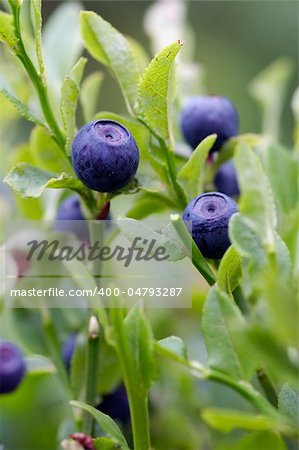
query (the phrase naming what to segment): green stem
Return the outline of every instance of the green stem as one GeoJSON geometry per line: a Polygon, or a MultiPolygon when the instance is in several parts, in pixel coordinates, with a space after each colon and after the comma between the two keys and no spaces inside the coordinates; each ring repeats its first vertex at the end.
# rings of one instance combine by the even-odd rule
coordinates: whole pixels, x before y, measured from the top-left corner
{"type": "Polygon", "coordinates": [[[169,177],[171,182],[172,188],[177,198],[179,204],[181,208],[185,208],[187,204],[187,200],[186,195],[183,189],[179,183],[178,184],[177,177],[175,159],[175,155],[173,151],[168,149],[165,145],[164,141],[160,139],[159,138],[160,145],[163,150],[164,150],[166,157],[167,167],[168,165],[169,177]]]}
{"type": "Polygon", "coordinates": [[[131,370],[130,363],[130,350],[127,345],[126,335],[124,329],[123,317],[119,310],[116,309],[112,309],[113,324],[114,328],[116,342],[115,343],[115,350],[117,355],[121,370],[129,401],[133,438],[134,450],[151,450],[148,406],[148,395],[138,383],[138,378],[135,373],[131,370]]]}
{"type": "Polygon", "coordinates": [[[205,367],[195,361],[190,361],[186,359],[178,359],[171,354],[166,352],[157,345],[156,344],[155,349],[158,354],[165,356],[178,363],[181,364],[201,379],[205,379],[219,383],[231,388],[252,404],[259,412],[268,416],[276,420],[281,420],[281,416],[275,407],[249,383],[244,381],[238,381],[217,370],[205,367]]]}
{"type": "Polygon", "coordinates": [[[143,124],[157,140],[166,157],[166,161],[168,169],[169,175],[169,180],[180,207],[184,209],[187,204],[187,198],[185,193],[183,189],[177,180],[176,166],[175,161],[175,156],[174,151],[168,148],[165,143],[163,139],[145,122],[140,118],[138,118],[139,122],[143,124]]]}
{"type": "Polygon", "coordinates": [[[184,246],[187,253],[193,264],[206,280],[210,286],[215,285],[216,279],[213,273],[205,259],[202,255],[192,238],[184,223],[178,214],[171,216],[171,221],[174,227],[184,246]]]}
{"type": "Polygon", "coordinates": [[[16,36],[18,39],[18,46],[19,50],[17,55],[23,65],[31,80],[37,92],[44,115],[47,121],[51,131],[52,136],[55,140],[63,152],[65,153],[65,138],[58,125],[55,118],[50,105],[47,89],[37,71],[34,65],[28,55],[25,48],[22,38],[20,26],[20,8],[13,9],[14,23],[16,36]]]}
{"type": "Polygon", "coordinates": [[[266,372],[262,369],[261,369],[257,371],[257,376],[262,387],[265,393],[267,398],[272,405],[276,408],[278,407],[278,397],[275,389],[269,377],[266,372]]]}
{"type": "Polygon", "coordinates": [[[143,396],[138,397],[130,391],[130,387],[127,391],[129,402],[133,434],[134,450],[150,450],[151,446],[150,441],[149,422],[148,405],[148,397],[144,398],[143,396]]]}
{"type": "MultiPolygon", "coordinates": [[[[267,373],[263,369],[257,370],[257,376],[267,398],[270,403],[276,408],[278,407],[278,397],[274,387],[267,373]]],[[[243,293],[241,287],[239,286],[234,290],[233,294],[234,300],[241,311],[246,317],[250,312],[250,305],[243,293]]]]}
{"type": "Polygon", "coordinates": [[[250,310],[250,305],[248,302],[248,301],[244,296],[242,290],[240,286],[239,286],[233,291],[233,295],[235,302],[239,308],[242,313],[246,316],[249,314],[250,310]]]}
{"type": "MultiPolygon", "coordinates": [[[[90,405],[94,406],[96,401],[97,391],[97,380],[98,368],[99,350],[100,340],[98,335],[90,335],[88,339],[87,346],[86,364],[85,383],[85,402],[90,405]]],[[[92,416],[87,412],[84,417],[84,423],[83,428],[85,433],[92,435],[93,431],[94,422],[92,416]]]]}
{"type": "Polygon", "coordinates": [[[50,312],[46,307],[40,309],[43,324],[44,336],[45,334],[47,348],[50,356],[54,363],[57,370],[58,376],[64,387],[69,399],[73,398],[72,397],[69,385],[66,369],[63,363],[55,329],[50,312]]]}
{"type": "Polygon", "coordinates": [[[275,419],[279,419],[280,416],[277,410],[256,390],[255,390],[251,384],[244,382],[240,382],[236,381],[229,377],[219,372],[212,370],[210,370],[207,376],[208,380],[215,381],[230,387],[236,391],[240,394],[246,399],[260,412],[266,415],[275,419]]]}

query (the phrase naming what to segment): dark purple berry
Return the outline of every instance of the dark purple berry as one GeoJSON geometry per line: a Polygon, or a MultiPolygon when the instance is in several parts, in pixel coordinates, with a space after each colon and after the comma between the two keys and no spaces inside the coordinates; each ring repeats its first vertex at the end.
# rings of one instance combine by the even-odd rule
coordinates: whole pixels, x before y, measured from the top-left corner
{"type": "Polygon", "coordinates": [[[215,186],[219,192],[221,192],[229,196],[238,196],[240,192],[237,177],[236,171],[234,165],[232,161],[228,161],[221,165],[215,176],[214,181],[215,186]]]}
{"type": "Polygon", "coordinates": [[[97,407],[98,410],[108,415],[113,419],[119,422],[124,425],[130,421],[130,412],[127,394],[124,386],[120,385],[111,393],[103,395],[101,403],[97,407]]]}
{"type": "Polygon", "coordinates": [[[82,212],[81,205],[80,206],[79,196],[76,194],[69,197],[62,202],[58,209],[55,220],[55,230],[57,231],[66,233],[67,232],[73,233],[79,239],[83,241],[89,241],[89,234],[88,225],[82,212]]]}
{"type": "Polygon", "coordinates": [[[128,184],[137,171],[139,160],[139,153],[137,145],[131,133],[122,125],[117,122],[108,120],[100,120],[89,123],[80,129],[75,138],[72,147],[72,161],[74,169],[79,179],[91,189],[101,192],[111,192],[120,189],[128,184]]]}
{"type": "Polygon", "coordinates": [[[224,194],[217,192],[212,192],[203,194],[195,198],[189,203],[184,212],[182,218],[187,221],[187,227],[190,232],[192,227],[192,237],[204,257],[214,259],[221,259],[230,244],[228,232],[228,226],[231,216],[238,211],[236,202],[224,194]]]}
{"type": "Polygon", "coordinates": [[[76,345],[77,333],[72,333],[68,338],[64,344],[62,350],[62,357],[65,365],[67,369],[67,371],[70,371],[72,357],[75,350],[76,345]]]}
{"type": "Polygon", "coordinates": [[[22,380],[25,374],[26,370],[25,362],[21,351],[16,345],[11,342],[2,340],[0,343],[0,394],[8,393],[12,392],[18,387],[22,380]]]}
{"type": "Polygon", "coordinates": [[[186,105],[181,112],[181,130],[186,141],[194,150],[200,142],[208,136],[212,134],[217,134],[217,139],[210,152],[218,151],[226,140],[238,133],[239,124],[237,111],[229,99],[221,96],[196,96],[189,99],[186,105]]]}

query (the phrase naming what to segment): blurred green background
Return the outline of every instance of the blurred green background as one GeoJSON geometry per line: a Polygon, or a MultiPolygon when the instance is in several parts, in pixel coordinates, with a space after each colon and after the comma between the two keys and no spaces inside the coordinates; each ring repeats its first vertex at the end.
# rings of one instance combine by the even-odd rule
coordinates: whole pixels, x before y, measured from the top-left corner
{"type": "MultiPolygon", "coordinates": [[[[247,91],[250,81],[273,61],[282,56],[293,61],[294,69],[283,116],[282,141],[286,144],[292,143],[293,120],[290,105],[290,100],[298,82],[298,21],[299,3],[295,1],[188,1],[188,19],[194,31],[195,61],[203,65],[205,72],[205,80],[209,93],[227,95],[236,105],[240,115],[241,132],[259,132],[261,128],[261,116],[259,110],[247,91]]],[[[3,415],[0,426],[1,439],[6,445],[4,450],[54,450],[57,427],[62,418],[67,419],[66,401],[54,376],[46,375],[37,380],[26,379],[18,391],[2,401],[3,415]]],[[[198,421],[199,411],[203,404],[228,405],[241,403],[241,407],[246,408],[241,399],[214,386],[198,386],[198,382],[179,370],[162,368],[161,383],[153,393],[153,397],[173,396],[173,410],[165,412],[174,416],[162,424],[159,417],[154,418],[153,427],[161,442],[180,424],[180,438],[184,444],[179,448],[190,448],[201,439],[205,441],[207,432],[198,421]],[[167,424],[172,424],[171,430],[167,428],[167,424]]],[[[84,8],[96,11],[123,33],[137,39],[151,56],[150,40],[144,31],[144,14],[154,2],[144,1],[87,1],[83,2],[84,8]]],[[[190,347],[190,356],[203,360],[205,356],[199,331],[199,313],[196,309],[182,314],[158,311],[153,321],[156,337],[172,334],[181,335],[190,347]]],[[[37,326],[31,327],[24,311],[16,311],[12,323],[6,323],[7,330],[1,329],[3,334],[18,342],[18,337],[14,335],[14,328],[36,344],[36,353],[43,353],[42,342],[42,330],[37,326]]],[[[111,76],[107,75],[98,102],[98,110],[109,110],[120,114],[125,112],[125,106],[119,88],[111,76]]],[[[15,141],[26,141],[30,133],[31,126],[20,120],[17,134],[14,126],[6,129],[15,141]]],[[[45,22],[61,2],[43,1],[43,14],[45,22]]],[[[11,154],[2,152],[0,173],[5,175],[11,154]]],[[[87,72],[103,69],[96,61],[89,57],[87,72]]],[[[214,442],[218,441],[217,449],[230,438],[219,433],[214,442]]],[[[185,42],[184,52],[188,52],[191,43],[185,35],[175,37],[185,42]]],[[[10,146],[6,143],[4,151],[10,146]]]]}
{"type": "MultiPolygon", "coordinates": [[[[248,92],[248,85],[255,75],[277,58],[283,56],[288,57],[294,62],[294,71],[289,91],[288,100],[283,117],[282,139],[286,144],[290,144],[293,121],[289,105],[292,94],[298,82],[298,56],[299,34],[298,30],[299,2],[286,0],[282,1],[200,1],[185,2],[188,6],[188,19],[195,34],[195,61],[203,64],[206,74],[206,82],[209,93],[226,95],[232,99],[240,113],[241,132],[260,132],[261,117],[258,109],[248,92]]],[[[150,47],[149,40],[144,32],[143,26],[145,13],[153,2],[145,1],[86,1],[82,3],[86,9],[94,10],[114,25],[120,31],[137,39],[150,54],[150,47]]],[[[125,106],[119,90],[110,77],[106,77],[99,104],[99,109],[125,113],[125,106]]],[[[44,12],[45,18],[56,8],[59,2],[47,0],[44,4],[44,12]]],[[[185,46],[182,51],[187,53],[189,44],[187,36],[177,36],[177,39],[183,39],[185,46]]],[[[98,69],[98,63],[91,60],[88,67],[90,71],[98,69]]]]}

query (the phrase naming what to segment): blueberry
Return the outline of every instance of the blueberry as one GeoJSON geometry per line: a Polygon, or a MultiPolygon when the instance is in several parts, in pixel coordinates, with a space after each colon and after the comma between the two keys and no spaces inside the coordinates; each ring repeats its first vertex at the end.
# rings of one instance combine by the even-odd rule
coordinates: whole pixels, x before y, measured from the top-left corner
{"type": "Polygon", "coordinates": [[[15,390],[21,382],[24,376],[26,369],[25,362],[21,351],[16,345],[9,341],[2,340],[0,343],[0,394],[9,393],[15,390]]]}
{"type": "Polygon", "coordinates": [[[113,419],[118,421],[125,426],[129,422],[130,418],[130,412],[127,394],[124,386],[120,385],[111,393],[103,395],[101,403],[97,407],[98,410],[108,415],[113,419]]]}
{"type": "Polygon", "coordinates": [[[62,349],[62,357],[65,365],[68,372],[70,371],[71,363],[72,358],[75,350],[76,345],[77,333],[72,333],[65,342],[62,349]]]}
{"type": "Polygon", "coordinates": [[[77,134],[72,145],[72,163],[75,171],[79,179],[91,189],[101,192],[111,192],[120,189],[128,184],[137,171],[139,160],[139,151],[136,143],[131,133],[123,126],[115,121],[105,120],[100,120],[90,123],[82,127],[77,134]]]}
{"type": "Polygon", "coordinates": [[[211,152],[217,151],[226,140],[238,133],[238,114],[232,103],[226,97],[218,96],[196,96],[191,98],[181,112],[181,129],[186,142],[195,149],[200,142],[209,135],[216,133],[217,137],[216,141],[211,150],[211,152]]]}
{"type": "Polygon", "coordinates": [[[55,230],[61,232],[70,232],[76,235],[80,239],[84,241],[88,241],[89,239],[88,225],[82,212],[79,199],[79,196],[75,194],[69,197],[65,200],[61,204],[58,209],[55,220],[55,230]]]}
{"type": "Polygon", "coordinates": [[[223,193],[229,196],[238,196],[240,192],[239,193],[239,189],[236,171],[234,165],[232,161],[228,161],[222,164],[216,174],[214,179],[214,183],[218,191],[223,193]]]}
{"type": "Polygon", "coordinates": [[[224,194],[217,192],[209,192],[201,195],[193,199],[186,208],[183,214],[183,220],[190,221],[187,225],[188,229],[192,223],[192,237],[204,257],[214,259],[221,259],[230,244],[228,233],[228,224],[231,216],[238,211],[236,202],[224,194]]]}

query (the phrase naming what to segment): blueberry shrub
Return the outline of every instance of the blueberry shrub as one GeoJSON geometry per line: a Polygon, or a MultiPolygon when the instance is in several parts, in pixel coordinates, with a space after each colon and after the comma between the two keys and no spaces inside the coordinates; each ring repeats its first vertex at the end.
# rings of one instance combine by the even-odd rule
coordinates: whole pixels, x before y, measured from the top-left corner
{"type": "MultiPolygon", "coordinates": [[[[105,450],[111,449],[158,450],[295,450],[298,437],[298,312],[299,240],[298,172],[299,148],[299,90],[290,99],[294,120],[294,131],[290,149],[280,142],[280,122],[286,107],[288,87],[293,68],[292,62],[285,58],[277,59],[251,82],[250,91],[262,110],[262,130],[260,134],[240,132],[241,115],[236,104],[226,96],[208,94],[198,65],[187,52],[189,34],[174,26],[175,39],[161,49],[154,23],[163,17],[169,3],[157,2],[148,14],[147,29],[157,54],[151,58],[137,41],[122,34],[100,15],[69,1],[56,6],[49,26],[42,23],[42,0],[4,0],[0,6],[0,119],[15,137],[6,145],[11,153],[0,197],[3,223],[19,218],[50,221],[57,232],[73,233],[88,246],[88,222],[122,217],[122,229],[129,235],[133,226],[139,236],[158,235],[155,229],[144,227],[143,220],[154,215],[167,216],[174,261],[178,245],[182,250],[193,275],[192,309],[147,309],[139,301],[131,308],[91,308],[84,300],[80,308],[8,308],[1,284],[0,341],[0,448],[14,450],[105,450]],[[112,77],[123,97],[127,112],[101,110],[98,105],[104,76],[112,77]],[[71,221],[82,221],[80,232],[70,225],[71,221]],[[100,69],[89,73],[90,60],[100,69]]],[[[17,273],[16,284],[27,274],[26,260],[21,251],[8,248],[6,257],[17,273]]],[[[1,227],[1,258],[5,250],[1,227]]],[[[115,230],[106,223],[113,242],[115,230]]],[[[172,2],[178,14],[180,2],[172,2]]]]}

